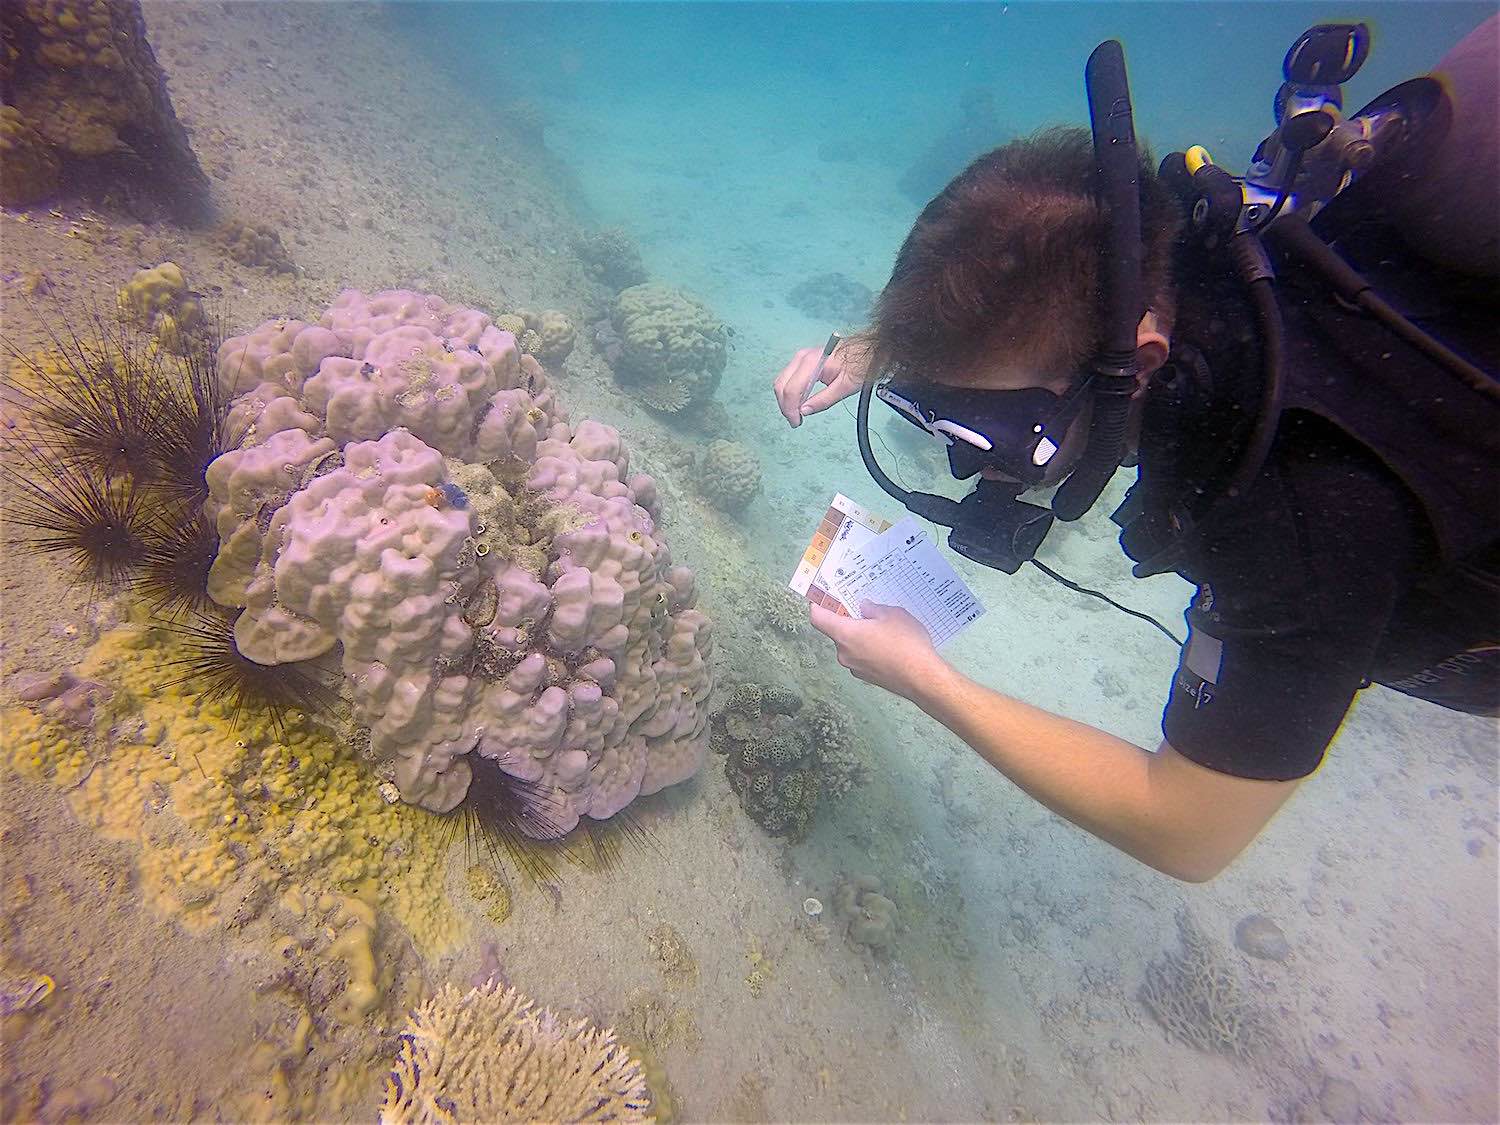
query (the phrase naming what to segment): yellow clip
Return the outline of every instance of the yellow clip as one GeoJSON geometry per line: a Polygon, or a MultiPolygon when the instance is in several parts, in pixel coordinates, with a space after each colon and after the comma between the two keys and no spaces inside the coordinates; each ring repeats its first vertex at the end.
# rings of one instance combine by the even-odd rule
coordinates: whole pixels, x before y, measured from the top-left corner
{"type": "Polygon", "coordinates": [[[1205,166],[1213,164],[1211,156],[1203,146],[1195,145],[1186,150],[1185,155],[1186,168],[1190,176],[1205,166]]]}

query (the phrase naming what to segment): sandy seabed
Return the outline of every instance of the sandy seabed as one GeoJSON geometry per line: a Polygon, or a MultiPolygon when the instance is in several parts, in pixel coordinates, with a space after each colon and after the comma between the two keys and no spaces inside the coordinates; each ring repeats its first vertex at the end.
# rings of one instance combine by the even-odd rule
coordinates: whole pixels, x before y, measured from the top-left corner
{"type": "MultiPolygon", "coordinates": [[[[847,678],[818,636],[772,633],[755,608],[784,579],[834,488],[888,510],[864,477],[840,412],[792,434],[772,410],[767,384],[792,349],[827,334],[781,299],[804,276],[840,267],[875,288],[883,266],[907,216],[892,192],[861,185],[841,213],[807,213],[794,184],[769,176],[753,143],[718,160],[712,178],[563,112],[543,149],[443,79],[364,5],[149,5],[150,34],[223,213],[277,226],[299,270],[281,277],[232,263],[209,235],[134,226],[76,209],[1,214],[6,336],[23,345],[109,296],[138,268],[176,260],[237,331],[274,314],[316,315],[339,289],[411,286],[484,308],[558,307],[586,325],[607,299],[571,249],[586,220],[616,220],[638,235],[654,275],[702,295],[738,332],[720,397],[765,466],[766,491],[737,522],[708,507],[680,467],[697,439],[674,431],[619,392],[585,334],[554,380],[571,413],[619,427],[638,466],[659,477],[673,557],[697,570],[701,606],[714,620],[720,680],[788,680],[856,712],[873,777],[795,845],[768,838],[743,815],[713,755],[698,777],[643,806],[655,843],[612,873],[572,872],[557,892],[517,882],[512,917],[441,957],[385,948],[399,978],[367,1024],[312,1036],[303,1058],[269,1076],[256,1046],[289,1036],[287,1005],[263,986],[267,953],[254,930],[188,931],[141,904],[135,848],[95,837],[51,786],[7,775],[0,798],[6,966],[52,974],[59,988],[42,1011],[5,1024],[5,1115],[134,1120],[269,1116],[372,1120],[405,1008],[448,979],[463,984],[494,968],[542,1004],[654,1036],[682,1119],[805,1121],[1345,1118],[1484,1121],[1496,1119],[1496,728],[1375,689],[1357,702],[1326,765],[1235,867],[1208,887],[1179,886],[1098,844],[1023,797],[917,712],[847,678]],[[1137,997],[1148,965],[1176,947],[1179,910],[1188,909],[1274,1023],[1281,1047],[1260,1062],[1237,1062],[1168,1040],[1137,997]],[[890,951],[875,957],[802,913],[853,873],[899,887],[900,930],[890,951]],[[1235,922],[1255,912],[1276,920],[1292,946],[1285,961],[1250,960],[1233,947],[1235,922]],[[24,300],[13,282],[38,270],[51,288],[24,300]]],[[[997,688],[1152,746],[1175,650],[1153,631],[1030,577],[966,573],[990,610],[951,650],[956,664],[997,688]]],[[[67,667],[97,634],[98,615],[50,564],[7,548],[3,557],[4,671],[67,667]]],[[[1187,588],[1174,578],[1132,583],[1101,509],[1048,544],[1049,561],[1130,603],[1175,620],[1187,588]]]]}

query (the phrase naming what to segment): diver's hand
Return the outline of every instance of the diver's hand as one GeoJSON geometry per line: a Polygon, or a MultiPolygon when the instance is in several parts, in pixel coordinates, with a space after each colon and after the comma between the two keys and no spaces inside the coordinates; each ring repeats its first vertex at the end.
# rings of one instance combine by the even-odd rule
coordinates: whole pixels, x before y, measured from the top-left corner
{"type": "Polygon", "coordinates": [[[926,628],[905,609],[868,603],[860,605],[861,619],[845,617],[817,605],[810,605],[811,624],[836,643],[838,663],[859,679],[911,700],[922,686],[945,665],[932,643],[926,628]]]}
{"type": "Polygon", "coordinates": [[[856,358],[856,352],[846,343],[841,343],[829,357],[819,378],[826,386],[803,403],[803,397],[811,385],[822,351],[820,347],[800,349],[775,380],[774,389],[780,411],[793,428],[799,426],[803,417],[817,413],[858,392],[863,374],[862,357],[856,358]]]}

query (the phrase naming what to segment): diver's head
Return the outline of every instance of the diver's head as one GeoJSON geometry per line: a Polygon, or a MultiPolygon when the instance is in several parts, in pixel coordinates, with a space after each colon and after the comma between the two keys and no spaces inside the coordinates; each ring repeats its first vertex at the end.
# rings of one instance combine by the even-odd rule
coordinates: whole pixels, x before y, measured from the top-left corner
{"type": "MultiPolygon", "coordinates": [[[[1089,131],[1062,127],[1009,143],[976,160],[924,209],[902,247],[863,343],[871,350],[868,370],[889,379],[880,396],[917,424],[949,441],[950,469],[962,480],[980,473],[1033,486],[1052,484],[1063,478],[1082,452],[1090,418],[1089,371],[1103,332],[1103,254],[1108,243],[1109,218],[1096,192],[1097,165],[1089,131]]],[[[1151,295],[1138,331],[1138,385],[1165,360],[1172,301],[1168,264],[1181,219],[1175,200],[1155,176],[1149,153],[1140,158],[1143,293],[1151,295]]]]}

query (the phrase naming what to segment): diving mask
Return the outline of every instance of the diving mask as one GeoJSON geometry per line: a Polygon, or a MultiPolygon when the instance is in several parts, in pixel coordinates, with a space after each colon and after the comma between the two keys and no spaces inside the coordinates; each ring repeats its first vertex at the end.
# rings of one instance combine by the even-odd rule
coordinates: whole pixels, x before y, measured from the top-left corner
{"type": "Polygon", "coordinates": [[[1065,396],[1042,388],[1003,390],[949,386],[898,376],[876,386],[875,395],[909,421],[946,444],[952,476],[963,481],[988,468],[1031,488],[1040,485],[1068,430],[1086,402],[1092,378],[1084,375],[1065,396]]]}

